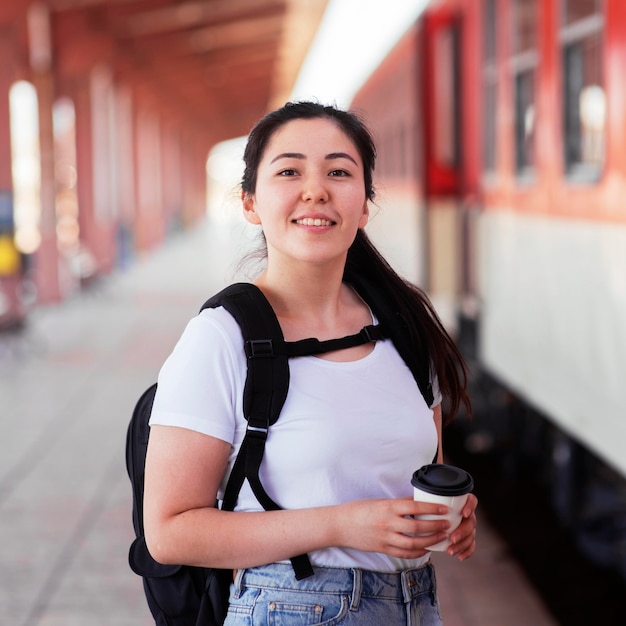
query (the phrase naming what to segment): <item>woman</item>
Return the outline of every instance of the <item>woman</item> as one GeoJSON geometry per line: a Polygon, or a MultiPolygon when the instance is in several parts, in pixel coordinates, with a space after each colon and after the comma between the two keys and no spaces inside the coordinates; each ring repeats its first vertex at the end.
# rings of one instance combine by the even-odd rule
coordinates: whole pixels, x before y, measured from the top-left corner
{"type": "MultiPolygon", "coordinates": [[[[323,340],[354,334],[373,321],[369,307],[343,279],[346,273],[362,272],[376,282],[427,342],[433,370],[434,403],[427,406],[412,376],[390,341],[380,341],[314,357],[292,358],[289,396],[267,442],[261,477],[264,488],[285,510],[264,512],[245,483],[234,512],[221,511],[212,505],[221,495],[245,431],[242,403],[246,363],[239,327],[223,308],[207,310],[191,321],[160,374],[147,459],[144,512],[147,544],[157,562],[234,569],[227,624],[440,624],[434,576],[427,548],[449,536],[447,520],[423,521],[413,516],[445,513],[447,507],[412,501],[411,473],[420,466],[443,457],[441,400],[445,395],[454,414],[462,401],[468,405],[461,357],[420,291],[401,280],[378,254],[364,234],[373,197],[374,144],[367,129],[356,115],[332,107],[307,102],[289,104],[263,118],[250,133],[244,157],[242,200],[245,219],[261,228],[267,245],[267,265],[255,282],[272,304],[287,342],[313,336],[323,340]],[[316,575],[297,582],[288,558],[308,552],[316,575]]],[[[476,498],[470,494],[461,525],[452,533],[449,554],[463,560],[475,552],[476,498]]]]}

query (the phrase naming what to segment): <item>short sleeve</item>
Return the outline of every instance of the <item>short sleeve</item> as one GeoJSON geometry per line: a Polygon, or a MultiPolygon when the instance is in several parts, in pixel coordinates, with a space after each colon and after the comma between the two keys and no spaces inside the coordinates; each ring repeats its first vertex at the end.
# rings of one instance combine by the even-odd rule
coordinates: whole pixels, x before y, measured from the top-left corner
{"type": "Polygon", "coordinates": [[[157,390],[150,420],[150,425],[176,426],[193,430],[232,443],[234,439],[236,416],[241,409],[241,399],[243,395],[242,364],[245,372],[245,356],[243,352],[243,340],[237,323],[223,308],[206,310],[189,322],[171,354],[163,365],[159,373],[157,390]]]}

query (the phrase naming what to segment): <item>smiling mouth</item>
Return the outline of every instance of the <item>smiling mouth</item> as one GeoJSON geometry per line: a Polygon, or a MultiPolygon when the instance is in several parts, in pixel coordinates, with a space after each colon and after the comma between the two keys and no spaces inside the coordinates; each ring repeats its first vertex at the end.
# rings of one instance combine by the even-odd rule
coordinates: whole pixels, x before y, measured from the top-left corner
{"type": "Polygon", "coordinates": [[[298,219],[293,221],[297,224],[308,226],[331,226],[336,223],[329,220],[317,218],[304,218],[302,219],[298,219]]]}

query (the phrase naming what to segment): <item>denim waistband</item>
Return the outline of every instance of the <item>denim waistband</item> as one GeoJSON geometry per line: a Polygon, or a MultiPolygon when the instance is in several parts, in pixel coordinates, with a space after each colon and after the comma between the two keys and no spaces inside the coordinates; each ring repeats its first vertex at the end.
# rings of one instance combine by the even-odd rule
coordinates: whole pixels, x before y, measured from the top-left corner
{"type": "Polygon", "coordinates": [[[354,602],[358,602],[361,597],[374,597],[403,602],[409,602],[415,597],[424,593],[435,593],[436,582],[433,566],[428,563],[418,568],[394,573],[376,572],[354,568],[345,568],[314,567],[314,575],[301,581],[296,580],[291,564],[274,564],[238,571],[234,583],[236,596],[240,593],[243,587],[251,587],[298,590],[324,594],[350,594],[354,602]]]}

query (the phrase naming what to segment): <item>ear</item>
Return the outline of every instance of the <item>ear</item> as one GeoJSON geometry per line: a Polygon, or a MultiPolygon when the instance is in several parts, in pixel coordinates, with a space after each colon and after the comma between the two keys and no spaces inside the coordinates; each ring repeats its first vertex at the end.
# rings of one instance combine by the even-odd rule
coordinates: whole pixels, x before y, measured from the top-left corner
{"type": "Polygon", "coordinates": [[[256,205],[254,195],[244,191],[242,191],[242,203],[244,215],[245,219],[251,224],[260,225],[261,223],[260,219],[256,211],[256,205]]]}
{"type": "Polygon", "coordinates": [[[363,213],[359,221],[359,228],[364,228],[367,224],[369,220],[369,205],[367,200],[366,200],[363,207],[363,213]]]}

